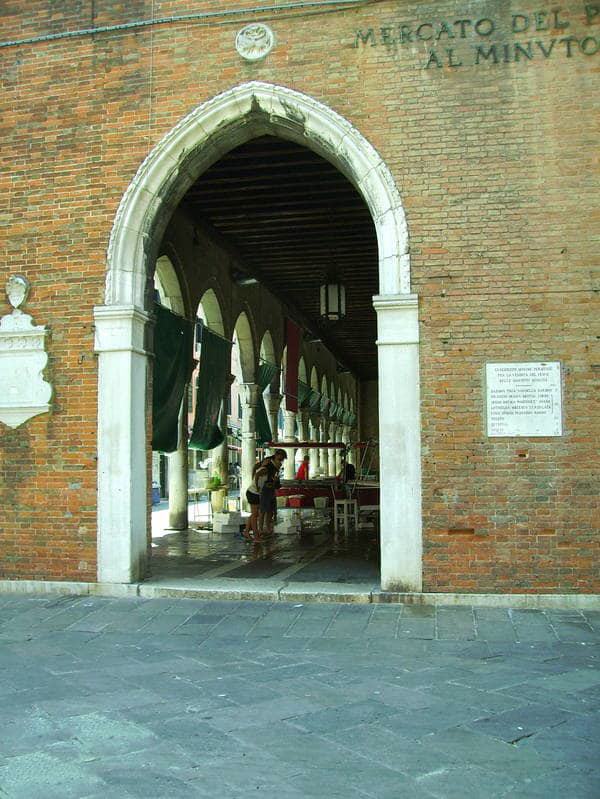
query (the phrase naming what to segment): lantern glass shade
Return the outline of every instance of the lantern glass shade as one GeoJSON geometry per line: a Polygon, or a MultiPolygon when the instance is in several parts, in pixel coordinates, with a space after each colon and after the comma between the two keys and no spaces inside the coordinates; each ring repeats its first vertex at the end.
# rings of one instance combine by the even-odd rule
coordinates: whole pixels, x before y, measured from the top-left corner
{"type": "Polygon", "coordinates": [[[321,316],[331,321],[336,321],[341,319],[346,315],[345,286],[336,282],[320,286],[320,310],[321,316]]]}

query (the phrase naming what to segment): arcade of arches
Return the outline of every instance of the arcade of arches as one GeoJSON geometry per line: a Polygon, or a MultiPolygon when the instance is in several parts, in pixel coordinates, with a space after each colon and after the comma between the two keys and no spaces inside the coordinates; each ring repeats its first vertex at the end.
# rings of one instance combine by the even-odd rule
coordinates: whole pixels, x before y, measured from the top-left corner
{"type": "MultiPolygon", "coordinates": [[[[325,446],[334,439],[379,438],[375,475],[380,477],[381,586],[390,590],[421,590],[422,567],[417,299],[410,292],[408,237],[401,201],[390,172],[374,149],[346,120],[310,97],[288,89],[258,82],[241,85],[198,107],[165,136],[142,165],[121,202],[109,242],[106,305],[95,309],[96,350],[99,354],[98,578],[104,582],[130,582],[144,575],[147,556],[147,505],[140,492],[147,483],[147,436],[141,423],[147,413],[147,331],[152,325],[153,279],[166,304],[193,320],[201,307],[209,329],[238,344],[241,381],[242,495],[255,459],[254,408],[259,401],[259,362],[268,342],[276,372],[285,358],[284,322],[289,319],[303,334],[298,367],[303,363],[308,387],[321,399],[312,420],[288,405],[294,391],[287,378],[283,436],[289,440],[299,428],[322,446],[313,453],[313,468],[329,478],[341,463],[325,446]],[[346,313],[334,323],[322,321],[321,286],[342,284],[345,289],[346,313]],[[113,401],[126,385],[132,401],[125,414],[113,401]]],[[[186,473],[185,414],[180,415],[180,446],[171,466],[173,481],[171,522],[185,528],[186,473]]],[[[266,402],[273,417],[279,400],[276,380],[266,402]]],[[[216,460],[223,475],[226,461],[224,449],[216,460]]],[[[286,477],[294,473],[290,457],[286,477]]]]}
{"type": "MultiPolygon", "coordinates": [[[[284,490],[328,493],[329,508],[345,461],[357,465],[361,477],[372,485],[378,479],[376,318],[371,299],[377,292],[377,243],[370,213],[354,187],[332,165],[302,145],[271,136],[257,137],[227,153],[192,185],[171,219],[163,237],[153,279],[159,304],[232,342],[230,377],[226,382],[219,419],[224,441],[207,452],[187,448],[197,403],[197,367],[187,385],[177,451],[153,457],[153,485],[168,502],[168,512],[156,511],[150,575],[160,573],[201,575],[203,562],[231,564],[220,573],[239,572],[240,556],[252,564],[253,556],[239,541],[239,497],[244,498],[258,454],[266,451],[257,439],[257,403],[266,407],[272,441],[303,441],[311,446],[288,449],[283,471],[284,490]],[[229,490],[229,502],[209,524],[214,536],[194,535],[199,517],[194,503],[203,493],[207,478],[217,476],[229,490]],[[320,316],[320,286],[334,279],[345,285],[345,316],[333,322],[320,316]],[[299,335],[296,388],[286,390],[289,361],[285,329],[290,319],[299,335]],[[300,461],[308,454],[310,483],[299,487],[293,482],[300,461]],[[261,364],[272,365],[273,377],[265,388],[258,379],[261,364]],[[342,443],[346,449],[323,446],[342,443]]],[[[306,533],[315,522],[321,535],[303,535],[281,536],[253,553],[256,559],[276,558],[286,566],[296,559],[312,564],[312,572],[337,580],[379,575],[376,514],[350,536],[336,536],[335,559],[329,545],[330,515],[302,510],[293,515],[308,517],[301,530],[306,533]]],[[[287,512],[281,511],[279,529],[296,531],[287,512]]],[[[219,493],[211,492],[213,505],[218,509],[219,493]]],[[[201,362],[203,346],[198,343],[195,355],[201,362]]]]}

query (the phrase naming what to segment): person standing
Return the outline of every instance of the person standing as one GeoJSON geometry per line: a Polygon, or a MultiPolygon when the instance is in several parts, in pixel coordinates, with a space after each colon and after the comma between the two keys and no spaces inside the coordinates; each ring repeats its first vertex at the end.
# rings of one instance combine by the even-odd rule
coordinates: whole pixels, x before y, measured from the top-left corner
{"type": "MultiPolygon", "coordinates": [[[[252,474],[252,479],[246,491],[246,498],[250,507],[250,515],[247,519],[242,536],[248,543],[260,538],[259,525],[260,493],[261,493],[259,485],[257,481],[257,474],[260,468],[266,465],[268,459],[263,459],[257,461],[253,467],[252,474]]],[[[260,484],[265,480],[261,478],[260,484]]]]}
{"type": "Polygon", "coordinates": [[[273,532],[274,509],[276,505],[276,490],[280,487],[279,472],[283,462],[287,457],[286,451],[277,448],[271,457],[266,460],[258,469],[256,475],[257,487],[260,487],[259,530],[258,537],[254,540],[260,540],[273,532]]]}

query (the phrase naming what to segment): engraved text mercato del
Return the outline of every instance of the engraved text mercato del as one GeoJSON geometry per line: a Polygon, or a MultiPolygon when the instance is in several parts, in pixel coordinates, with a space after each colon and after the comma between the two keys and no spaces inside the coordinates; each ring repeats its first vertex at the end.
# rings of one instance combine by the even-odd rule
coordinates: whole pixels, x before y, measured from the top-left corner
{"type": "Polygon", "coordinates": [[[385,21],[378,27],[363,28],[355,31],[353,46],[359,48],[382,46],[399,53],[403,51],[418,58],[418,66],[425,69],[473,67],[542,60],[558,57],[569,59],[595,56],[600,50],[600,2],[582,4],[580,11],[557,7],[550,9],[516,12],[502,18],[490,17],[475,18],[458,15],[453,19],[430,19],[411,21],[385,21]]]}

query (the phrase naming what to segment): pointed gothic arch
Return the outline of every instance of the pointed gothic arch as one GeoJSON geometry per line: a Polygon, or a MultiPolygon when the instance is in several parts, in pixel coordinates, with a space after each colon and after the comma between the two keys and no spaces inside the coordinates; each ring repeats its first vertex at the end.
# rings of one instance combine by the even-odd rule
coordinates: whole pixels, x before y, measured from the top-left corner
{"type": "Polygon", "coordinates": [[[225,153],[253,137],[268,134],[290,139],[316,152],[342,172],[363,197],[371,213],[378,241],[379,294],[373,299],[378,318],[382,532],[382,587],[392,590],[420,590],[422,569],[418,336],[417,298],[410,294],[409,239],[402,202],[389,169],[373,147],[352,124],[330,108],[307,95],[281,86],[253,81],[235,87],[198,106],[158,142],[141,165],[122,198],[111,233],[107,256],[105,305],[95,308],[96,351],[99,355],[98,430],[98,581],[130,582],[143,576],[146,553],[146,440],[145,431],[147,354],[145,328],[151,323],[148,275],[152,272],[166,226],[175,208],[193,182],[225,153]],[[400,397],[395,390],[398,384],[405,389],[400,397]]]}

